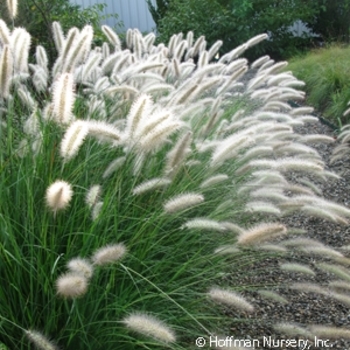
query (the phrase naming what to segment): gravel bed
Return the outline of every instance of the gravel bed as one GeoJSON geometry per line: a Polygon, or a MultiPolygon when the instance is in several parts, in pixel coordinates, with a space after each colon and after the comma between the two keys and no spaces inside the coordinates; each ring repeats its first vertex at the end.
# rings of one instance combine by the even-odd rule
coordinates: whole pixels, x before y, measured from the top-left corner
{"type": "MultiPolygon", "coordinates": [[[[229,331],[224,334],[232,336],[236,339],[257,340],[255,349],[307,349],[314,350],[331,348],[346,350],[350,350],[350,341],[343,339],[331,339],[327,342],[313,344],[312,339],[308,343],[309,348],[302,344],[291,343],[287,346],[281,339],[295,340],[306,339],[305,336],[291,336],[275,331],[272,325],[284,322],[293,322],[300,326],[305,326],[314,324],[350,328],[350,307],[343,304],[328,296],[314,293],[307,293],[291,289],[289,285],[298,282],[308,282],[323,285],[326,292],[328,282],[332,280],[340,280],[336,276],[322,271],[316,267],[321,260],[331,263],[336,263],[325,258],[317,258],[296,252],[284,255],[276,255],[248,265],[246,269],[230,276],[231,285],[241,288],[243,295],[255,305],[255,310],[251,315],[238,313],[231,310],[222,310],[232,317],[232,323],[229,331]],[[315,271],[315,276],[292,272],[281,271],[279,265],[285,262],[296,262],[308,265],[315,271]],[[268,301],[252,290],[272,289],[289,301],[286,305],[274,301],[268,301]],[[269,335],[276,343],[269,343],[269,335]]],[[[327,245],[338,249],[343,246],[350,245],[350,227],[336,224],[320,219],[297,214],[280,220],[288,226],[308,231],[302,236],[318,240],[327,245]]],[[[312,145],[320,154],[326,164],[326,169],[343,176],[340,180],[331,179],[326,182],[318,183],[325,198],[344,205],[350,208],[350,174],[349,159],[345,159],[329,166],[330,155],[338,142],[331,144],[324,143],[312,145]]],[[[300,134],[323,134],[336,137],[335,131],[320,122],[316,122],[294,130],[300,134]]],[[[343,254],[350,259],[350,249],[347,253],[342,249],[343,254]]],[[[239,344],[249,345],[248,342],[239,344]]]]}

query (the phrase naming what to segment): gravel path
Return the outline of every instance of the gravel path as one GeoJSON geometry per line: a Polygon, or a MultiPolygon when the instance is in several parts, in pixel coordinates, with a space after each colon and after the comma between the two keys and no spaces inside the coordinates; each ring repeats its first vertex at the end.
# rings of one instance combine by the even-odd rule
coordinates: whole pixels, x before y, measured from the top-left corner
{"type": "MultiPolygon", "coordinates": [[[[244,296],[256,306],[255,312],[251,315],[235,313],[225,310],[232,316],[233,320],[228,335],[234,335],[235,339],[256,340],[254,349],[307,349],[314,350],[331,348],[335,349],[350,350],[350,341],[342,339],[337,336],[327,342],[315,344],[310,340],[307,348],[304,344],[290,343],[289,345],[282,343],[282,339],[296,340],[306,339],[305,336],[288,335],[284,332],[275,330],[272,325],[284,322],[292,322],[303,327],[314,324],[350,328],[350,304],[346,305],[327,295],[327,284],[332,280],[340,280],[334,275],[323,271],[316,266],[322,260],[329,263],[337,263],[329,259],[311,256],[295,252],[280,256],[266,258],[256,263],[249,264],[246,270],[230,277],[232,280],[231,285],[242,287],[244,296]],[[308,265],[314,270],[315,276],[292,272],[281,271],[279,265],[285,262],[296,262],[308,265]],[[326,294],[308,293],[292,289],[288,286],[296,282],[305,282],[316,283],[322,286],[326,294]],[[274,291],[286,298],[289,302],[285,304],[263,298],[256,292],[251,292],[252,288],[270,290],[272,285],[274,291]],[[270,335],[275,342],[269,343],[270,335]],[[242,322],[243,317],[248,322],[242,322]]],[[[338,249],[350,244],[350,227],[346,225],[339,225],[317,218],[295,215],[281,220],[288,226],[306,230],[304,237],[315,239],[342,252],[346,256],[350,259],[350,251],[338,249]]],[[[330,180],[319,185],[325,198],[350,207],[350,175],[349,158],[329,166],[329,160],[333,149],[338,143],[332,144],[318,144],[314,146],[319,152],[327,165],[326,169],[341,175],[343,179],[337,180],[330,180]]],[[[301,134],[323,134],[335,137],[334,131],[329,127],[317,121],[295,131],[301,134]]],[[[249,345],[248,341],[239,345],[249,345]]],[[[319,338],[325,341],[329,338],[319,338]]]]}

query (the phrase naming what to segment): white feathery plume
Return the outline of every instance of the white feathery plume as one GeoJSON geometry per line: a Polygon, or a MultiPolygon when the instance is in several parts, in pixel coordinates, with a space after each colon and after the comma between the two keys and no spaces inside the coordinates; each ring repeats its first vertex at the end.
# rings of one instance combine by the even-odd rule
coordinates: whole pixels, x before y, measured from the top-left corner
{"type": "Polygon", "coordinates": [[[266,251],[278,253],[283,254],[288,251],[287,250],[287,249],[279,245],[275,244],[261,244],[263,245],[259,245],[259,249],[265,250],[266,251]]]}
{"type": "Polygon", "coordinates": [[[114,46],[115,50],[115,51],[119,51],[121,48],[121,43],[119,37],[109,26],[105,25],[104,24],[101,28],[103,32],[106,36],[110,43],[114,46]]]}
{"type": "MultiPolygon", "coordinates": [[[[283,110],[289,111],[293,108],[290,105],[284,102],[278,101],[269,101],[271,102],[267,102],[262,108],[262,110],[274,110],[278,111],[283,110]]],[[[302,126],[302,123],[301,124],[302,126]]]]}
{"type": "Polygon", "coordinates": [[[234,156],[237,151],[248,146],[249,145],[254,142],[253,139],[248,136],[244,133],[237,133],[223,140],[216,148],[212,155],[211,163],[211,167],[223,164],[222,163],[226,160],[234,156]]]}
{"type": "Polygon", "coordinates": [[[73,72],[75,66],[85,59],[90,50],[91,45],[93,37],[93,30],[91,26],[85,26],[82,30],[80,34],[78,34],[72,45],[67,53],[65,58],[62,61],[62,72],[73,72]]]}
{"type": "Polygon", "coordinates": [[[182,122],[172,119],[174,118],[169,118],[169,120],[166,120],[160,123],[152,130],[140,139],[138,145],[140,149],[144,152],[150,152],[158,148],[167,141],[168,136],[180,129],[184,125],[182,122]]]}
{"type": "Polygon", "coordinates": [[[107,74],[111,73],[114,69],[114,67],[119,60],[124,57],[123,52],[118,51],[110,55],[103,60],[102,66],[101,66],[104,73],[107,74]]]}
{"type": "Polygon", "coordinates": [[[41,333],[37,331],[33,330],[26,330],[25,333],[26,336],[38,349],[43,350],[58,350],[59,348],[51,341],[41,333]]]}
{"type": "Polygon", "coordinates": [[[237,80],[241,77],[248,71],[248,67],[246,66],[242,66],[244,67],[239,68],[230,75],[224,84],[217,89],[216,94],[217,95],[222,94],[229,90],[234,86],[233,83],[233,82],[237,80]]]}
{"type": "Polygon", "coordinates": [[[293,336],[300,335],[305,337],[309,339],[313,338],[312,334],[307,330],[294,323],[287,323],[284,322],[273,325],[273,328],[279,333],[285,334],[289,336],[293,336]]]}
{"type": "Polygon", "coordinates": [[[245,44],[247,47],[248,48],[252,47],[252,46],[256,45],[262,41],[266,40],[268,37],[269,36],[265,33],[256,36],[248,40],[245,44]]]}
{"type": "Polygon", "coordinates": [[[294,116],[301,115],[306,115],[310,114],[314,112],[314,108],[312,107],[296,107],[298,108],[293,108],[290,113],[292,115],[296,115],[294,116]]]}
{"type": "Polygon", "coordinates": [[[268,78],[267,82],[267,86],[277,85],[281,82],[282,82],[287,79],[293,78],[292,73],[290,70],[289,72],[285,72],[274,75],[268,78]]]}
{"type": "MultiPolygon", "coordinates": [[[[261,160],[256,160],[250,161],[247,165],[247,169],[255,168],[257,167],[270,168],[276,170],[283,171],[283,172],[292,170],[297,171],[302,171],[314,173],[315,172],[323,171],[323,166],[314,162],[299,159],[289,158],[284,159],[274,160],[263,159],[261,160]]],[[[236,172],[239,173],[239,170],[236,172]]]]}
{"type": "Polygon", "coordinates": [[[32,97],[29,91],[26,87],[25,84],[17,89],[18,97],[19,95],[20,99],[25,106],[31,111],[33,111],[36,107],[37,103],[36,102],[32,97]]]}
{"type": "Polygon", "coordinates": [[[256,157],[257,158],[261,157],[262,156],[272,156],[274,151],[274,149],[270,146],[260,146],[260,145],[250,149],[242,156],[241,161],[243,161],[244,162],[256,157]]]}
{"type": "Polygon", "coordinates": [[[280,82],[279,86],[288,87],[301,87],[305,86],[305,82],[298,80],[294,78],[292,79],[286,80],[282,82],[280,82]]]}
{"type": "Polygon", "coordinates": [[[219,40],[212,45],[208,52],[208,61],[211,61],[214,56],[216,55],[223,44],[223,41],[219,40]]]}
{"type": "Polygon", "coordinates": [[[109,123],[103,121],[93,120],[83,122],[87,125],[88,129],[88,134],[98,139],[99,141],[104,142],[109,142],[113,141],[115,145],[120,143],[122,139],[122,135],[121,133],[116,127],[109,123]]]}
{"type": "Polygon", "coordinates": [[[199,69],[203,67],[208,64],[209,60],[209,55],[207,51],[203,51],[200,55],[198,59],[198,63],[197,64],[199,69]]]}
{"type": "Polygon", "coordinates": [[[36,47],[36,51],[35,55],[37,64],[44,70],[47,72],[48,72],[48,59],[45,48],[43,46],[39,45],[36,47]]]}
{"type": "Polygon", "coordinates": [[[229,179],[228,175],[224,174],[218,174],[213,176],[212,176],[207,179],[201,183],[200,188],[202,188],[202,189],[214,186],[229,179]]]}
{"type": "Polygon", "coordinates": [[[66,131],[64,136],[61,142],[60,149],[60,154],[65,161],[72,159],[78,152],[86,137],[88,135],[89,129],[85,122],[80,120],[76,120],[78,121],[73,122],[66,131]]]}
{"type": "Polygon", "coordinates": [[[188,44],[186,40],[182,40],[175,48],[175,49],[174,53],[173,58],[178,60],[181,61],[185,52],[188,47],[188,44]]]}
{"type": "Polygon", "coordinates": [[[129,49],[132,49],[133,48],[133,44],[134,40],[133,39],[134,33],[133,29],[129,28],[126,33],[126,44],[129,49]]]}
{"type": "Polygon", "coordinates": [[[91,278],[93,274],[93,267],[90,262],[86,259],[78,258],[73,258],[75,259],[71,259],[67,264],[67,268],[72,272],[83,276],[87,279],[91,278]]]}
{"type": "Polygon", "coordinates": [[[142,119],[146,119],[149,115],[153,104],[151,99],[148,95],[142,94],[137,99],[132,105],[128,114],[126,118],[127,122],[125,130],[125,133],[129,139],[133,139],[136,130],[140,123],[142,119]]]}
{"type": "Polygon", "coordinates": [[[188,46],[189,48],[192,47],[193,43],[194,35],[192,31],[189,31],[186,36],[186,39],[188,43],[188,46]]]}
{"type": "Polygon", "coordinates": [[[322,286],[312,283],[295,283],[290,286],[291,290],[292,289],[300,291],[304,293],[314,293],[324,295],[329,295],[329,291],[328,291],[322,286]]]}
{"type": "Polygon", "coordinates": [[[246,299],[234,292],[214,287],[209,290],[208,295],[213,301],[230,306],[234,307],[239,310],[250,313],[254,311],[254,306],[247,301],[246,299]]]}
{"type": "Polygon", "coordinates": [[[342,266],[333,264],[323,263],[318,263],[316,266],[324,271],[329,272],[334,274],[343,280],[350,282],[350,274],[349,270],[348,270],[342,266]]]}
{"type": "Polygon", "coordinates": [[[10,43],[10,36],[11,34],[9,29],[6,23],[1,19],[0,20],[0,44],[1,42],[2,46],[9,45],[10,43]]]}
{"type": "MultiPolygon", "coordinates": [[[[68,56],[75,44],[78,38],[80,33],[78,29],[79,28],[73,27],[71,28],[70,28],[65,39],[64,39],[62,47],[60,51],[60,55],[57,60],[55,64],[56,68],[54,68],[54,72],[52,73],[61,73],[62,64],[66,61],[68,56]]],[[[61,29],[62,34],[63,36],[63,33],[61,29]]],[[[56,28],[58,28],[57,25],[56,28]]],[[[55,76],[55,74],[52,75],[55,76]]]]}
{"type": "Polygon", "coordinates": [[[92,52],[89,56],[86,62],[83,66],[81,75],[82,81],[90,81],[91,79],[92,72],[97,68],[100,63],[102,59],[102,53],[92,52]]]}
{"type": "Polygon", "coordinates": [[[242,44],[224,55],[220,58],[218,62],[221,63],[228,63],[239,56],[244,52],[245,52],[247,48],[246,44],[242,44]]]}
{"type": "Polygon", "coordinates": [[[250,196],[254,198],[265,198],[270,200],[279,202],[287,200],[288,196],[287,198],[283,193],[283,187],[272,186],[260,187],[263,185],[258,183],[256,187],[259,188],[250,193],[250,196]]]}
{"type": "Polygon", "coordinates": [[[270,59],[268,60],[261,65],[258,69],[258,74],[259,74],[265,70],[266,69],[272,66],[275,62],[273,59],[270,59]]]}
{"type": "Polygon", "coordinates": [[[95,221],[98,217],[99,216],[103,206],[103,202],[100,201],[98,202],[93,206],[91,214],[92,220],[95,221]]]}
{"type": "Polygon", "coordinates": [[[277,293],[269,290],[259,290],[258,293],[262,298],[269,300],[275,301],[282,304],[287,304],[288,302],[288,300],[277,293]]]}
{"type": "Polygon", "coordinates": [[[300,140],[305,143],[333,143],[335,142],[334,138],[331,137],[326,135],[302,135],[301,137],[300,135],[300,140]]]}
{"type": "Polygon", "coordinates": [[[263,241],[265,241],[287,233],[287,229],[284,225],[276,223],[263,223],[255,226],[245,231],[239,235],[237,243],[240,245],[254,245],[263,241]]]}
{"type": "Polygon", "coordinates": [[[164,203],[163,207],[165,212],[168,213],[175,213],[183,210],[188,209],[201,203],[204,201],[204,197],[200,194],[194,193],[184,193],[186,194],[181,194],[174,197],[173,197],[164,203]]]}
{"type": "Polygon", "coordinates": [[[87,205],[91,208],[96,205],[99,200],[102,190],[100,185],[94,185],[92,186],[91,186],[87,194],[86,195],[85,201],[87,205]]]}
{"type": "Polygon", "coordinates": [[[180,138],[172,149],[168,153],[166,157],[167,159],[165,167],[165,175],[171,178],[175,175],[181,164],[182,164],[186,157],[191,151],[190,146],[192,139],[192,132],[189,131],[180,138]]]}
{"type": "Polygon", "coordinates": [[[16,73],[29,73],[28,64],[28,59],[31,40],[30,34],[23,28],[15,28],[12,33],[10,39],[10,44],[13,56],[14,56],[14,69],[16,73]]]}
{"type": "Polygon", "coordinates": [[[54,214],[59,210],[66,209],[69,204],[72,198],[73,192],[71,185],[66,182],[61,180],[57,180],[51,185],[47,188],[46,193],[46,202],[49,208],[53,210],[54,214]]]}
{"type": "Polygon", "coordinates": [[[248,60],[244,58],[240,58],[242,59],[237,59],[232,62],[225,67],[223,71],[224,74],[230,74],[235,71],[239,69],[243,66],[247,66],[248,62],[248,60]]]}
{"type": "Polygon", "coordinates": [[[328,285],[332,288],[338,290],[344,290],[349,292],[350,290],[350,283],[348,282],[337,280],[335,281],[330,281],[328,285]]]}
{"type": "Polygon", "coordinates": [[[94,265],[104,265],[117,262],[118,261],[122,259],[127,252],[127,248],[126,247],[123,243],[119,243],[119,244],[108,245],[99,249],[95,251],[91,259],[92,259],[94,265]]]}
{"type": "Polygon", "coordinates": [[[48,81],[48,71],[46,71],[42,68],[38,66],[35,68],[35,72],[32,78],[32,81],[35,87],[38,92],[42,92],[46,90],[47,89],[48,81]]]}
{"type": "Polygon", "coordinates": [[[75,101],[74,86],[74,82],[72,74],[68,73],[63,73],[58,77],[54,83],[53,88],[53,114],[57,122],[61,124],[68,124],[72,121],[73,117],[72,109],[75,101]]]}
{"type": "Polygon", "coordinates": [[[183,223],[182,229],[186,228],[189,229],[207,230],[218,231],[225,231],[228,229],[223,224],[217,221],[205,218],[195,218],[188,221],[184,224],[183,223]]]}
{"type": "Polygon", "coordinates": [[[147,51],[150,52],[154,43],[156,39],[156,35],[152,32],[151,32],[145,36],[144,39],[147,51]]]}
{"type": "Polygon", "coordinates": [[[309,327],[311,333],[320,339],[332,339],[336,340],[343,339],[350,339],[350,331],[348,328],[336,327],[329,326],[315,325],[308,326],[308,329],[309,327]]]}
{"type": "Polygon", "coordinates": [[[338,251],[330,247],[325,246],[321,246],[315,245],[317,246],[309,246],[301,247],[300,250],[309,254],[319,255],[319,256],[323,257],[327,257],[331,259],[339,259],[344,258],[343,254],[342,254],[338,251]]]}
{"type": "Polygon", "coordinates": [[[113,161],[110,164],[106,169],[103,174],[103,179],[105,179],[109,177],[112,173],[121,168],[121,166],[125,163],[126,157],[122,156],[117,158],[113,161]]]}
{"type": "MultiPolygon", "coordinates": [[[[159,93],[160,95],[169,91],[173,91],[175,89],[173,85],[167,84],[157,84],[153,83],[144,87],[141,91],[142,93],[151,95],[159,93]]],[[[138,92],[135,88],[133,92],[134,94],[138,93],[138,92]]]]}
{"type": "Polygon", "coordinates": [[[166,178],[153,178],[153,179],[143,182],[135,187],[133,190],[132,194],[134,195],[138,195],[142,194],[146,192],[153,191],[157,189],[165,187],[171,184],[171,180],[170,180],[166,178]]]}
{"type": "Polygon", "coordinates": [[[134,313],[124,318],[122,322],[126,325],[126,327],[136,332],[141,334],[155,339],[161,342],[168,343],[172,343],[176,341],[176,337],[174,332],[163,322],[153,316],[147,314],[141,313],[134,313]]]}
{"type": "Polygon", "coordinates": [[[280,265],[281,270],[291,272],[301,273],[310,275],[315,276],[315,272],[309,267],[306,265],[295,263],[285,263],[280,265]]]}
{"type": "Polygon", "coordinates": [[[205,41],[205,37],[204,36],[200,36],[196,41],[193,46],[193,57],[195,57],[200,51],[201,44],[205,41]]]}
{"type": "Polygon", "coordinates": [[[52,29],[54,42],[57,50],[58,50],[59,53],[61,53],[64,45],[65,44],[65,40],[62,28],[59,22],[53,22],[52,25],[52,29]]]}
{"type": "Polygon", "coordinates": [[[287,66],[288,64],[288,62],[287,61],[284,61],[276,63],[270,67],[266,68],[265,68],[259,72],[259,74],[270,75],[275,73],[281,70],[287,66]]]}
{"type": "Polygon", "coordinates": [[[35,109],[26,121],[23,126],[23,131],[28,135],[35,136],[40,135],[40,128],[37,111],[35,109]]]}
{"type": "Polygon", "coordinates": [[[218,254],[223,255],[229,254],[230,255],[235,254],[240,252],[239,248],[233,245],[224,245],[219,247],[214,250],[214,254],[218,254]]]}
{"type": "Polygon", "coordinates": [[[288,247],[301,247],[299,248],[308,247],[323,247],[324,245],[320,242],[316,240],[308,238],[303,237],[299,238],[294,238],[286,240],[285,239],[282,243],[281,241],[281,245],[288,247]]]}
{"type": "Polygon", "coordinates": [[[88,281],[86,277],[79,273],[73,272],[69,272],[63,275],[58,278],[56,282],[57,294],[65,298],[76,298],[81,297],[86,294],[88,285],[88,281]]]}
{"type": "Polygon", "coordinates": [[[237,225],[231,222],[225,221],[226,222],[221,222],[221,223],[227,230],[232,232],[235,233],[239,234],[243,232],[244,230],[244,229],[237,225]]]}
{"type": "Polygon", "coordinates": [[[267,202],[259,201],[252,201],[254,202],[249,202],[247,203],[245,208],[245,212],[251,213],[256,212],[277,215],[277,216],[281,214],[281,210],[276,206],[271,203],[267,202]]]}
{"type": "Polygon", "coordinates": [[[258,68],[271,59],[270,58],[267,54],[266,56],[263,56],[256,60],[251,64],[251,68],[253,69],[257,69],[258,68]]]}
{"type": "Polygon", "coordinates": [[[18,6],[18,1],[16,0],[6,0],[8,12],[11,18],[12,19],[13,19],[17,16],[18,6]]]}

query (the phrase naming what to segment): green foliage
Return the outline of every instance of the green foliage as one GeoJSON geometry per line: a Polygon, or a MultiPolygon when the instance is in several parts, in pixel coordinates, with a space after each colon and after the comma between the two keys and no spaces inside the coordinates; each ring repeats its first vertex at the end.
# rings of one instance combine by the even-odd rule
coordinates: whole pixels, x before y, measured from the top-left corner
{"type": "Polygon", "coordinates": [[[350,67],[349,63],[350,47],[346,47],[337,45],[333,45],[326,48],[315,50],[304,56],[296,58],[291,60],[288,70],[292,70],[295,75],[306,83],[305,87],[307,94],[307,103],[313,106],[326,117],[333,122],[341,125],[349,122],[349,116],[345,117],[342,115],[347,108],[347,104],[350,99],[350,67]]]}
{"type": "Polygon", "coordinates": [[[288,29],[298,19],[305,21],[311,20],[317,11],[313,3],[298,0],[294,1],[287,0],[281,1],[271,0],[245,1],[237,0],[230,1],[226,0],[205,1],[201,0],[174,0],[169,3],[166,11],[162,10],[157,13],[156,20],[161,41],[168,41],[172,33],[181,31],[185,33],[192,30],[196,36],[205,35],[209,46],[219,39],[225,41],[220,53],[227,52],[253,36],[263,33],[269,33],[271,39],[261,44],[256,48],[247,51],[248,56],[255,58],[263,54],[268,54],[276,58],[288,56],[295,53],[300,48],[311,43],[312,38],[298,38],[293,36],[288,29]]]}
{"type": "Polygon", "coordinates": [[[159,25],[160,21],[165,15],[167,11],[169,6],[170,0],[156,0],[156,5],[154,6],[151,1],[152,0],[146,0],[148,5],[149,10],[153,18],[153,19],[157,26],[159,25]]]}
{"type": "Polygon", "coordinates": [[[314,21],[310,22],[309,26],[313,31],[315,33],[321,35],[322,39],[327,42],[335,41],[342,42],[350,42],[350,25],[349,21],[350,15],[350,0],[319,0],[315,2],[320,10],[314,21]]]}

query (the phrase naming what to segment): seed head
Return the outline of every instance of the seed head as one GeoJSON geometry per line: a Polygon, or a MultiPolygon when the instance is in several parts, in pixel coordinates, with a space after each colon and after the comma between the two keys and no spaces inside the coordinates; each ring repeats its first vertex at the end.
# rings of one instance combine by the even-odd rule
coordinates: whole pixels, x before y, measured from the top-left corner
{"type": "Polygon", "coordinates": [[[99,198],[101,194],[101,186],[99,185],[93,185],[89,190],[86,196],[86,204],[91,208],[98,203],[99,198]]]}
{"type": "Polygon", "coordinates": [[[235,307],[240,310],[248,312],[250,312],[254,311],[254,307],[241,296],[233,292],[221,289],[222,288],[211,288],[211,289],[208,294],[211,299],[217,302],[227,305],[235,307]]]}
{"type": "Polygon", "coordinates": [[[166,325],[161,321],[154,317],[146,314],[139,313],[135,313],[124,318],[123,323],[129,328],[134,331],[139,333],[156,339],[162,342],[168,343],[173,342],[176,340],[174,332],[166,325]]]}
{"type": "Polygon", "coordinates": [[[56,282],[57,294],[65,298],[75,298],[83,296],[87,291],[88,283],[86,278],[80,274],[74,272],[70,272],[59,277],[56,282]]]}
{"type": "Polygon", "coordinates": [[[58,350],[58,347],[55,345],[44,336],[44,335],[37,331],[32,330],[28,330],[24,332],[26,333],[25,334],[30,341],[39,349],[44,350],[58,350]]]}
{"type": "Polygon", "coordinates": [[[167,201],[164,205],[164,209],[166,213],[174,213],[191,207],[201,203],[204,201],[204,197],[202,195],[194,193],[186,193],[188,194],[184,194],[176,196],[167,201]]]}
{"type": "Polygon", "coordinates": [[[127,249],[124,244],[120,243],[119,244],[111,245],[106,246],[97,250],[94,254],[92,258],[93,261],[95,265],[103,265],[113,263],[119,260],[126,254],[127,250],[127,249]]]}
{"type": "Polygon", "coordinates": [[[75,259],[70,260],[67,265],[68,269],[73,273],[75,273],[81,275],[89,280],[92,276],[93,272],[93,268],[89,261],[86,259],[79,258],[75,258],[75,259]]]}
{"type": "Polygon", "coordinates": [[[58,210],[60,210],[64,209],[68,206],[73,194],[73,191],[71,185],[64,181],[58,180],[50,186],[49,187],[46,192],[46,200],[48,207],[54,211],[55,214],[58,210]]]}

